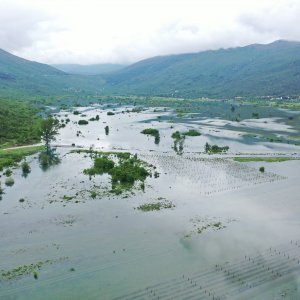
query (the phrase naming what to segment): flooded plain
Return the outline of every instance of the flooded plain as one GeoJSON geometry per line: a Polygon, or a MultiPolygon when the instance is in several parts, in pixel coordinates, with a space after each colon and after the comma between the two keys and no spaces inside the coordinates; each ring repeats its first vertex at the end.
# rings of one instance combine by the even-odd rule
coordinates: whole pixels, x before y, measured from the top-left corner
{"type": "MultiPolygon", "coordinates": [[[[41,168],[36,154],[28,159],[32,170],[26,178],[17,167],[13,171],[14,185],[5,188],[0,205],[0,299],[300,299],[300,244],[299,195],[300,155],[299,146],[284,141],[299,134],[299,128],[284,122],[276,115],[259,119],[251,118],[236,122],[225,119],[193,114],[178,116],[172,109],[152,108],[137,111],[131,107],[109,107],[96,105],[88,107],[78,107],[57,113],[57,118],[64,124],[55,143],[61,162],[45,170],[41,168]],[[95,152],[132,153],[147,165],[150,173],[143,185],[138,182],[131,188],[117,193],[112,192],[112,183],[109,174],[90,176],[83,171],[93,166],[95,152]],[[292,160],[277,162],[252,161],[246,162],[236,161],[235,157],[284,157],[292,160]],[[179,151],[172,134],[177,131],[186,132],[193,129],[201,135],[183,137],[179,151]],[[206,154],[204,148],[206,143],[229,147],[228,153],[206,154]],[[140,133],[146,128],[158,129],[160,138],[140,133]],[[154,207],[148,204],[159,204],[160,209],[140,209],[154,207]],[[79,120],[87,120],[88,124],[79,126],[79,120]],[[271,132],[272,140],[266,138],[271,132]]],[[[3,187],[5,175],[0,178],[3,187]]]]}

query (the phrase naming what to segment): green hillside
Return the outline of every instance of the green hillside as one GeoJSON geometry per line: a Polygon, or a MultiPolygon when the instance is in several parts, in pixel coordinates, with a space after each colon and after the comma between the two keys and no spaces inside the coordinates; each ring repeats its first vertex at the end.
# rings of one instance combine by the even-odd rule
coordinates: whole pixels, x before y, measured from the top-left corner
{"type": "Polygon", "coordinates": [[[88,75],[97,75],[110,73],[121,70],[125,67],[124,65],[116,64],[94,64],[90,65],[70,64],[54,64],[53,67],[69,74],[88,75]]]}
{"type": "Polygon", "coordinates": [[[0,49],[0,96],[3,97],[9,96],[13,97],[28,96],[44,96],[77,94],[81,95],[87,93],[93,93],[100,90],[101,85],[103,81],[100,77],[94,76],[69,75],[48,65],[26,60],[11,54],[5,51],[0,49]]]}
{"type": "Polygon", "coordinates": [[[152,95],[186,97],[198,97],[205,96],[209,97],[244,96],[287,95],[300,94],[300,42],[278,41],[267,45],[252,45],[244,47],[208,51],[192,54],[187,54],[156,57],[141,61],[110,75],[106,75],[107,85],[111,92],[122,94],[152,95]]]}

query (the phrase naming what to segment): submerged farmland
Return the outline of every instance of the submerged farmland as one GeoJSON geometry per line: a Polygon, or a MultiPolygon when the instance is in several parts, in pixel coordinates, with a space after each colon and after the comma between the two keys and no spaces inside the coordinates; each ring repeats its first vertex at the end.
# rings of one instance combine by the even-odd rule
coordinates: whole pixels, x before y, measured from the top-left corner
{"type": "Polygon", "coordinates": [[[253,114],[241,105],[231,109],[232,104],[217,103],[214,113],[210,103],[204,103],[192,112],[168,107],[141,107],[103,103],[61,110],[53,114],[62,125],[56,140],[52,144],[60,161],[46,169],[41,168],[37,154],[32,153],[11,165],[3,164],[0,180],[0,239],[0,299],[147,299],[276,299],[284,294],[289,299],[299,299],[300,264],[299,177],[300,163],[299,138],[300,111],[269,107],[257,107],[253,114]],[[207,144],[226,151],[204,151],[207,144]],[[15,182],[10,186],[5,183],[9,177],[15,182]],[[28,170],[25,177],[22,168],[28,170]]]}

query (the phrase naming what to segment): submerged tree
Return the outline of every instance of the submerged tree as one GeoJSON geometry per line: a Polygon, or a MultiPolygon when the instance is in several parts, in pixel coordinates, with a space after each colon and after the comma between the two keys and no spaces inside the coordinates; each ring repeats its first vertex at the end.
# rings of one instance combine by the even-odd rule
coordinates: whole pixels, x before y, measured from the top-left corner
{"type": "Polygon", "coordinates": [[[41,137],[45,144],[45,149],[44,151],[40,153],[39,158],[40,163],[43,170],[45,170],[51,165],[52,165],[56,164],[60,162],[60,160],[55,152],[55,149],[52,149],[50,144],[51,142],[56,140],[56,136],[60,127],[60,124],[58,120],[51,117],[48,117],[48,118],[42,121],[41,128],[41,137]]]}
{"type": "Polygon", "coordinates": [[[41,128],[41,135],[42,139],[45,143],[45,149],[47,154],[50,155],[51,153],[51,148],[50,144],[51,142],[56,140],[56,136],[60,127],[59,121],[58,120],[51,117],[48,117],[48,118],[42,121],[41,128]]]}

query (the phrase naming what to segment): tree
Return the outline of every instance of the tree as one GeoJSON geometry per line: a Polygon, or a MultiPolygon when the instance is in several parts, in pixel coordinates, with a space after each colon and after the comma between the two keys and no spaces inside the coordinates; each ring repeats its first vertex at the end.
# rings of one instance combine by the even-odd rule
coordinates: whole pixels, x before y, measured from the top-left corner
{"type": "Polygon", "coordinates": [[[207,153],[209,152],[211,147],[210,146],[207,141],[204,148],[206,154],[207,153]]]}
{"type": "Polygon", "coordinates": [[[51,141],[55,141],[56,140],[56,136],[60,127],[59,121],[58,120],[51,117],[48,117],[48,118],[42,121],[41,128],[41,135],[42,139],[45,143],[45,146],[47,155],[50,155],[51,151],[51,149],[50,145],[51,141]]]}
{"type": "Polygon", "coordinates": [[[105,126],[105,134],[108,135],[109,133],[109,126],[105,126]]]}

